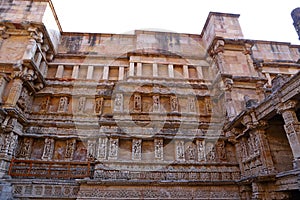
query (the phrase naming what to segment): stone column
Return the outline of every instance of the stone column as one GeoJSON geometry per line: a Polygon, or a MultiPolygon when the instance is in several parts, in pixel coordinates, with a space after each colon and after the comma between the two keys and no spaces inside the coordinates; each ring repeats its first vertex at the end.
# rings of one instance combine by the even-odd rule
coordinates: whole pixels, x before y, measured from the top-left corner
{"type": "Polygon", "coordinates": [[[118,81],[119,80],[124,80],[124,66],[120,66],[119,69],[118,81]]]}
{"type": "Polygon", "coordinates": [[[57,68],[57,72],[56,73],[55,78],[62,78],[63,77],[64,67],[63,65],[59,65],[57,68]]]}
{"type": "Polygon", "coordinates": [[[188,80],[189,76],[188,65],[183,65],[183,74],[184,78],[187,78],[188,80]]]}
{"type": "Polygon", "coordinates": [[[135,63],[133,62],[131,62],[129,68],[129,74],[130,78],[132,76],[134,76],[134,67],[135,63]]]}
{"type": "Polygon", "coordinates": [[[80,66],[76,65],[74,67],[73,65],[72,77],[73,79],[77,79],[78,77],[79,71],[79,67],[80,66]]]}
{"type": "Polygon", "coordinates": [[[137,76],[142,76],[142,63],[137,63],[137,76]]]}
{"type": "Polygon", "coordinates": [[[109,78],[109,66],[104,66],[103,73],[103,80],[108,80],[109,78]]]}
{"type": "Polygon", "coordinates": [[[174,78],[174,69],[172,64],[169,64],[168,67],[168,77],[170,78],[174,78]]]}
{"type": "Polygon", "coordinates": [[[297,102],[291,100],[281,105],[278,109],[278,113],[280,113],[281,114],[283,118],[285,123],[284,128],[293,154],[294,160],[294,168],[299,168],[300,166],[300,124],[298,120],[296,115],[295,108],[297,102]]]}
{"type": "Polygon", "coordinates": [[[153,77],[157,77],[158,75],[158,64],[157,63],[153,63],[153,77]]]}
{"type": "Polygon", "coordinates": [[[87,78],[88,79],[92,79],[93,77],[94,66],[88,66],[87,75],[86,79],[87,78]]]}
{"type": "Polygon", "coordinates": [[[197,66],[196,68],[198,77],[198,79],[203,79],[203,75],[202,68],[201,66],[197,66]]]}

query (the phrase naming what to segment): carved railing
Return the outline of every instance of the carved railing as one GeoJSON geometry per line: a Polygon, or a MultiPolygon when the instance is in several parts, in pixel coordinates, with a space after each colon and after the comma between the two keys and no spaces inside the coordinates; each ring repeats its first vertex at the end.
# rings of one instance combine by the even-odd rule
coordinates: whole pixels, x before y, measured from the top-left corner
{"type": "Polygon", "coordinates": [[[91,173],[91,167],[90,162],[67,162],[49,161],[27,160],[20,160],[12,159],[9,170],[9,174],[13,177],[31,178],[40,178],[63,179],[76,179],[90,177],[91,173]]]}

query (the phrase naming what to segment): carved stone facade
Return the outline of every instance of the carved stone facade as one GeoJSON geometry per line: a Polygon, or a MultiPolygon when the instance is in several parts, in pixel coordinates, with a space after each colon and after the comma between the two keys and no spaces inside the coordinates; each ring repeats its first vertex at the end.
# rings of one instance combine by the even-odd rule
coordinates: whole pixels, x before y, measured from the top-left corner
{"type": "Polygon", "coordinates": [[[200,35],[146,31],[135,31],[133,35],[113,34],[71,33],[62,32],[51,0],[16,0],[11,1],[0,1],[1,16],[0,33],[0,125],[0,199],[45,199],[49,198],[64,199],[295,199],[299,197],[300,141],[300,100],[299,46],[286,43],[244,39],[238,20],[239,15],[211,12],[200,35]]]}

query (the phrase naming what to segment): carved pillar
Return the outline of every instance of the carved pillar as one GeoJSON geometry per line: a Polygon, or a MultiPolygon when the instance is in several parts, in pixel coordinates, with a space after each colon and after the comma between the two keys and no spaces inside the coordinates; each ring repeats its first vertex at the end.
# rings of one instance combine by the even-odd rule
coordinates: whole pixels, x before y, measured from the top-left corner
{"type": "Polygon", "coordinates": [[[93,78],[94,66],[88,66],[87,75],[86,79],[87,78],[88,79],[92,79],[93,78]]]}
{"type": "Polygon", "coordinates": [[[21,94],[23,81],[18,77],[14,78],[16,79],[13,79],[12,87],[11,87],[8,97],[6,101],[6,105],[9,106],[16,106],[16,104],[21,94]]]}
{"type": "Polygon", "coordinates": [[[132,142],[132,159],[135,160],[141,160],[142,154],[142,140],[140,139],[133,139],[132,142]]]}
{"type": "Polygon", "coordinates": [[[155,151],[154,149],[155,156],[154,154],[155,158],[155,159],[162,160],[163,160],[163,153],[164,155],[163,148],[163,139],[155,139],[154,141],[154,145],[155,151]]]}
{"type": "Polygon", "coordinates": [[[142,63],[137,63],[137,74],[136,75],[138,76],[142,76],[142,63]]]}
{"type": "Polygon", "coordinates": [[[283,118],[285,123],[284,128],[293,154],[294,160],[294,168],[299,168],[300,166],[300,124],[296,115],[295,109],[297,102],[291,100],[287,102],[278,107],[278,113],[280,113],[281,114],[283,118]]]}
{"type": "Polygon", "coordinates": [[[103,80],[108,80],[109,78],[109,66],[104,66],[103,71],[103,80]]]}
{"type": "Polygon", "coordinates": [[[76,65],[74,67],[73,65],[72,77],[73,79],[77,79],[78,77],[79,71],[79,67],[80,66],[76,65]]]}
{"type": "Polygon", "coordinates": [[[124,66],[120,66],[119,69],[118,81],[119,80],[123,80],[124,78],[124,73],[125,71],[124,66]]]}
{"type": "Polygon", "coordinates": [[[54,142],[55,142],[53,138],[45,138],[44,148],[42,158],[42,160],[51,160],[53,156],[54,148],[54,142]]]}
{"type": "Polygon", "coordinates": [[[188,65],[183,65],[183,77],[188,79],[189,77],[188,65]]]}
{"type": "Polygon", "coordinates": [[[64,66],[62,65],[58,65],[56,73],[55,78],[62,78],[63,76],[64,70],[64,66]]]}
{"type": "Polygon", "coordinates": [[[153,77],[157,77],[158,75],[158,64],[157,63],[153,63],[153,77]]]}
{"type": "Polygon", "coordinates": [[[198,77],[198,79],[203,79],[203,75],[202,68],[201,66],[197,66],[196,68],[198,77]]]}
{"type": "Polygon", "coordinates": [[[134,76],[134,70],[135,72],[134,68],[135,64],[134,62],[130,62],[129,71],[129,76],[134,76]]]}
{"type": "Polygon", "coordinates": [[[168,77],[170,78],[174,78],[174,69],[172,64],[169,64],[168,67],[168,77]]]}

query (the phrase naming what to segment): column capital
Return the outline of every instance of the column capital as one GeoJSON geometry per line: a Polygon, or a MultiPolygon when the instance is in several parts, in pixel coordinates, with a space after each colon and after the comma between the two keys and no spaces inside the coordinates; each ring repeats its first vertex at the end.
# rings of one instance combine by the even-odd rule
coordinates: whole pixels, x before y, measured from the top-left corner
{"type": "Polygon", "coordinates": [[[277,113],[280,114],[281,114],[286,111],[290,110],[294,110],[297,104],[297,101],[295,100],[289,100],[289,101],[282,103],[281,102],[277,108],[277,113]]]}

